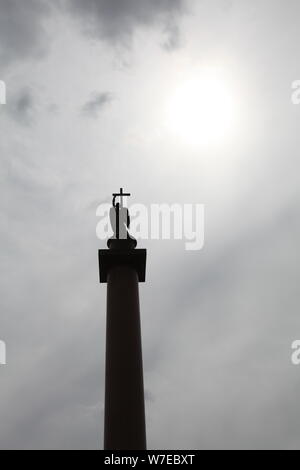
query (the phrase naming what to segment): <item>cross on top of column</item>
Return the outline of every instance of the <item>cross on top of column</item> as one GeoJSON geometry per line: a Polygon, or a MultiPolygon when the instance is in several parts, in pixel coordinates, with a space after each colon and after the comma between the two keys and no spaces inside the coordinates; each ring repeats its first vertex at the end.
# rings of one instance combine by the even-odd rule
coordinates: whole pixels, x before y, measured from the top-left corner
{"type": "Polygon", "coordinates": [[[123,197],[128,197],[132,195],[129,193],[125,193],[123,192],[123,188],[120,188],[120,192],[118,193],[113,193],[113,207],[116,207],[116,198],[120,196],[121,206],[123,206],[123,197]]]}

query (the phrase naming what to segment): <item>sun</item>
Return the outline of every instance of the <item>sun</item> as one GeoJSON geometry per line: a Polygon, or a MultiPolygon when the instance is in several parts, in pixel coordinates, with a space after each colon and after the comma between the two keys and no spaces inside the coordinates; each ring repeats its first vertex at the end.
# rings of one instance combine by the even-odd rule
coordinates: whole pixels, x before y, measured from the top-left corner
{"type": "Polygon", "coordinates": [[[236,121],[236,106],[234,98],[234,94],[229,82],[220,71],[212,69],[202,69],[196,71],[193,75],[185,79],[173,89],[167,107],[167,125],[173,136],[181,140],[186,144],[208,146],[223,144],[231,137],[235,127],[236,121]]]}

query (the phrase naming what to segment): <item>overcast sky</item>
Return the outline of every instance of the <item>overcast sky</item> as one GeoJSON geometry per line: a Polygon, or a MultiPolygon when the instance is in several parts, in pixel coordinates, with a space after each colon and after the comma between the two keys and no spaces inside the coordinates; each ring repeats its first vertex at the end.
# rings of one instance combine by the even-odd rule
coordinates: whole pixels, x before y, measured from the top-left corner
{"type": "MultiPolygon", "coordinates": [[[[300,78],[299,27],[300,5],[297,0],[53,0],[0,0],[0,77],[7,85],[7,104],[0,106],[1,197],[0,206],[1,277],[0,282],[0,337],[7,345],[7,367],[0,367],[0,448],[7,449],[101,449],[103,432],[105,325],[105,287],[98,282],[97,250],[106,245],[96,238],[96,208],[121,186],[133,193],[132,203],[205,203],[205,249],[194,252],[185,251],[183,242],[147,241],[139,245],[148,249],[147,283],[141,286],[141,299],[148,447],[161,449],[300,448],[300,368],[291,365],[291,342],[300,337],[299,289],[300,107],[291,103],[291,83],[300,78]],[[176,91],[184,82],[197,81],[201,68],[216,70],[217,79],[229,89],[236,116],[229,134],[206,142],[200,125],[192,135],[180,135],[168,122],[168,107],[176,113],[182,128],[190,113],[176,101],[176,91]]],[[[213,117],[222,116],[222,104],[213,117]]]]}

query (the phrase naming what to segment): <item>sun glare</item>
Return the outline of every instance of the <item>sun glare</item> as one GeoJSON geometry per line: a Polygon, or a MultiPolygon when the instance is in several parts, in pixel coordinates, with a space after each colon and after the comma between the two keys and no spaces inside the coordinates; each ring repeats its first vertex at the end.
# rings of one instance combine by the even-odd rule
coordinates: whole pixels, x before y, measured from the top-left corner
{"type": "Polygon", "coordinates": [[[184,143],[194,145],[215,145],[222,144],[231,136],[234,129],[236,118],[236,112],[233,93],[227,81],[217,71],[204,69],[196,72],[193,76],[185,80],[177,86],[171,94],[171,97],[167,106],[167,125],[170,131],[178,138],[184,141],[184,143]]]}

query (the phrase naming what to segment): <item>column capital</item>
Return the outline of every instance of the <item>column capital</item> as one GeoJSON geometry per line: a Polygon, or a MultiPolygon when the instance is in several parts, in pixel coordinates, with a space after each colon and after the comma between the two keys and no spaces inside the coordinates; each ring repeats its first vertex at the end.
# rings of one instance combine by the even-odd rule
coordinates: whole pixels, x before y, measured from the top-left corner
{"type": "Polygon", "coordinates": [[[119,266],[127,266],[131,267],[137,271],[139,282],[145,282],[146,274],[146,261],[147,253],[146,249],[106,249],[104,250],[99,250],[99,261],[100,283],[107,283],[108,274],[110,269],[119,266]]]}

